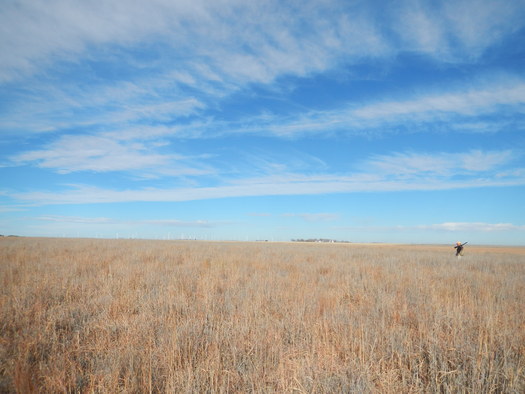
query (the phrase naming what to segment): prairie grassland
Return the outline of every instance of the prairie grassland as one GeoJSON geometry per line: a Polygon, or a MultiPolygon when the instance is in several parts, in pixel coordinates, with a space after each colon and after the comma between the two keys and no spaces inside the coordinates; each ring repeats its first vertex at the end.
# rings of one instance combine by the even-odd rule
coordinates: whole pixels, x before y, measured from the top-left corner
{"type": "Polygon", "coordinates": [[[424,392],[525,393],[525,256],[520,248],[485,249],[468,247],[464,258],[456,260],[452,246],[425,246],[330,244],[174,242],[167,241],[0,238],[1,324],[0,361],[0,392],[15,392],[424,392]]]}

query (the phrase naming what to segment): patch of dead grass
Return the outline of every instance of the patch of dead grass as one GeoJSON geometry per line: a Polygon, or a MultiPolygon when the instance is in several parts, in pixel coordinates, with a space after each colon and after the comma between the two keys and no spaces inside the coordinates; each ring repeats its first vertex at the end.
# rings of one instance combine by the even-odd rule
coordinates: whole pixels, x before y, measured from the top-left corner
{"type": "Polygon", "coordinates": [[[469,247],[465,258],[456,260],[452,246],[138,241],[10,238],[0,240],[0,322],[0,391],[5,392],[294,392],[525,392],[525,261],[522,249],[469,247]]]}

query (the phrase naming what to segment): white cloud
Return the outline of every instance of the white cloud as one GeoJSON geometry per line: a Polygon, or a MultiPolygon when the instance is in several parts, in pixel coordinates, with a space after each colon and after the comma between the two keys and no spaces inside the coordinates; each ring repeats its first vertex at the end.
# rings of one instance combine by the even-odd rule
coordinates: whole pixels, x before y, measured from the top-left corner
{"type": "Polygon", "coordinates": [[[454,182],[449,180],[437,182],[432,179],[418,181],[384,180],[372,182],[361,182],[346,178],[333,180],[334,176],[329,176],[327,181],[312,181],[306,178],[304,182],[268,183],[256,183],[250,184],[246,180],[240,185],[170,189],[154,189],[114,190],[80,185],[60,192],[28,192],[14,193],[10,195],[13,199],[38,205],[59,204],[67,204],[131,202],[174,202],[213,199],[235,197],[285,195],[305,195],[320,194],[386,191],[427,190],[441,190],[480,187],[512,186],[525,184],[525,179],[485,180],[472,180],[460,182],[454,182]]]}
{"type": "Polygon", "coordinates": [[[425,176],[432,174],[441,176],[458,175],[466,173],[479,173],[495,169],[510,162],[514,157],[511,151],[503,151],[485,152],[478,150],[473,150],[463,153],[438,153],[430,154],[408,153],[397,153],[390,155],[383,155],[375,156],[365,164],[365,168],[371,168],[376,169],[378,173],[386,175],[396,175],[411,176],[418,174],[425,176]]]}
{"type": "Polygon", "coordinates": [[[23,165],[35,163],[38,167],[51,169],[61,174],[65,174],[82,171],[103,172],[128,171],[135,177],[149,178],[163,176],[196,176],[213,174],[216,170],[202,162],[206,155],[197,155],[187,156],[170,153],[161,153],[164,147],[168,145],[168,141],[155,139],[146,134],[144,139],[140,138],[140,129],[128,135],[120,135],[116,133],[104,133],[97,135],[65,135],[42,149],[20,153],[10,157],[11,165],[23,165]]]}
{"type": "Polygon", "coordinates": [[[286,213],[281,216],[288,217],[299,217],[306,221],[311,222],[319,222],[334,221],[338,219],[339,219],[339,215],[334,213],[286,213]]]}
{"type": "Polygon", "coordinates": [[[478,2],[470,0],[452,0],[444,3],[443,10],[443,16],[447,20],[448,24],[449,35],[458,39],[461,45],[459,48],[464,50],[470,56],[478,56],[483,50],[497,42],[504,36],[515,32],[523,26],[523,11],[525,4],[522,0],[508,2],[504,2],[493,0],[478,2]]]}
{"type": "MultiPolygon", "coordinates": [[[[449,59],[470,59],[505,36],[523,26],[523,2],[467,1],[445,1],[441,7],[425,2],[409,0],[379,7],[375,3],[355,5],[344,1],[329,0],[304,2],[283,2],[279,1],[249,2],[238,0],[208,1],[204,0],[182,1],[153,0],[146,3],[138,1],[74,1],[52,0],[41,2],[19,0],[3,4],[0,24],[2,28],[0,52],[6,54],[0,63],[0,80],[8,80],[25,74],[38,72],[61,60],[74,62],[81,56],[89,57],[94,48],[126,48],[147,47],[152,41],[161,42],[167,59],[172,55],[182,55],[189,60],[180,71],[187,81],[196,81],[198,63],[209,64],[216,79],[236,83],[250,81],[267,82],[287,73],[299,75],[328,69],[342,62],[354,62],[365,57],[390,56],[398,51],[420,51],[436,57],[447,55],[449,59]]],[[[152,60],[158,63],[165,59],[161,56],[152,60]]]]}
{"type": "MultiPolygon", "coordinates": [[[[133,120],[148,119],[148,121],[164,121],[174,119],[180,119],[195,113],[200,109],[204,108],[206,106],[201,102],[193,98],[177,101],[165,101],[152,103],[130,104],[121,109],[108,114],[109,121],[118,123],[123,122],[127,122],[133,120]]],[[[97,120],[102,123],[103,119],[97,120]]]]}
{"type": "Polygon", "coordinates": [[[156,225],[172,227],[187,227],[210,228],[220,223],[216,222],[212,222],[205,220],[186,221],[174,219],[162,219],[154,220],[156,219],[140,220],[122,220],[104,217],[98,217],[94,218],[90,217],[66,216],[49,215],[47,216],[41,216],[34,219],[47,222],[52,222],[64,224],[89,225],[156,225]]]}
{"type": "Polygon", "coordinates": [[[114,221],[113,219],[102,217],[95,218],[83,217],[61,216],[51,215],[43,216],[35,218],[40,221],[53,222],[65,223],[80,224],[104,224],[113,223],[114,221]]]}
{"type": "Polygon", "coordinates": [[[386,7],[393,19],[392,28],[401,38],[403,49],[427,54],[448,62],[467,61],[475,60],[488,48],[495,44],[505,36],[513,33],[523,26],[523,11],[525,3],[521,0],[506,2],[491,0],[478,1],[474,0],[448,0],[437,2],[418,0],[409,0],[401,2],[392,2],[386,7]]]}
{"type": "Polygon", "coordinates": [[[76,55],[87,49],[91,45],[114,43],[129,43],[160,30],[167,20],[161,15],[162,7],[154,6],[149,8],[141,6],[138,2],[96,1],[89,2],[52,0],[45,2],[18,0],[20,1],[4,3],[1,21],[3,28],[1,46],[2,53],[9,53],[10,56],[3,57],[0,70],[0,80],[8,79],[20,74],[39,71],[38,66],[49,66],[54,60],[73,60],[76,55]]]}
{"type": "MultiPolygon", "coordinates": [[[[296,115],[285,116],[268,113],[230,120],[220,120],[205,116],[208,106],[201,99],[185,98],[163,102],[158,99],[146,99],[142,102],[134,96],[136,92],[131,88],[120,93],[123,97],[117,98],[117,92],[100,91],[94,90],[81,96],[71,91],[72,102],[62,95],[45,102],[26,102],[24,111],[7,115],[0,123],[1,128],[12,132],[45,131],[75,128],[103,129],[114,138],[124,139],[133,134],[142,138],[162,136],[174,136],[188,138],[206,138],[227,134],[269,134],[285,137],[307,134],[327,134],[336,132],[345,134],[384,133],[399,127],[412,132],[424,132],[435,127],[445,130],[478,133],[495,132],[505,129],[522,129],[525,110],[525,84],[522,80],[509,76],[475,87],[464,86],[445,93],[429,93],[401,99],[371,103],[358,106],[354,104],[331,110],[302,112],[296,115]],[[101,104],[103,109],[96,110],[101,104]]],[[[148,96],[163,96],[156,83],[149,86],[148,96]]]]}
{"type": "Polygon", "coordinates": [[[82,185],[73,185],[68,189],[57,192],[31,192],[7,194],[12,198],[26,203],[43,204],[69,204],[150,201],[184,201],[236,197],[282,195],[305,195],[335,193],[350,193],[368,191],[442,190],[481,187],[493,187],[525,185],[524,171],[515,171],[505,174],[501,171],[501,166],[508,164],[512,157],[511,152],[485,152],[474,151],[463,154],[455,154],[439,153],[434,155],[396,154],[389,156],[377,156],[364,166],[364,171],[342,175],[317,173],[313,175],[279,172],[255,178],[228,179],[225,183],[216,186],[164,189],[155,188],[132,190],[114,190],[82,185]],[[472,168],[474,160],[481,160],[480,168],[472,168]]]}
{"type": "Polygon", "coordinates": [[[412,132],[424,132],[437,126],[446,130],[477,133],[495,132],[505,129],[522,127],[525,110],[525,83],[522,79],[509,76],[505,76],[471,86],[459,86],[454,90],[443,93],[433,92],[418,95],[410,94],[406,97],[396,100],[384,101],[361,105],[350,104],[336,109],[308,111],[292,116],[280,116],[268,114],[238,121],[228,125],[217,123],[216,129],[231,133],[269,133],[285,137],[306,134],[327,134],[336,132],[348,134],[365,134],[384,133],[399,127],[412,132]]]}
{"type": "Polygon", "coordinates": [[[416,226],[416,228],[424,230],[436,230],[467,233],[472,232],[494,232],[517,231],[525,231],[525,225],[517,225],[509,223],[493,223],[471,222],[447,222],[445,223],[416,226]]]}
{"type": "MultiPolygon", "coordinates": [[[[26,210],[26,206],[18,205],[11,205],[7,206],[3,205],[0,205],[0,213],[15,212],[23,211],[26,210]]],[[[0,195],[4,195],[7,193],[0,193],[0,195]]]]}
{"type": "Polygon", "coordinates": [[[525,231],[525,225],[518,225],[510,223],[496,223],[474,222],[444,222],[446,223],[428,224],[408,226],[404,225],[388,226],[379,226],[371,224],[368,224],[360,226],[350,226],[338,227],[338,229],[349,231],[385,232],[424,232],[433,233],[437,232],[450,233],[460,233],[464,235],[479,233],[520,232],[525,231]]]}
{"type": "Polygon", "coordinates": [[[349,133],[379,132],[388,123],[415,129],[419,122],[443,121],[452,129],[462,126],[447,121],[459,120],[472,130],[497,130],[503,119],[474,122],[476,116],[490,114],[502,107],[522,115],[525,102],[525,85],[521,80],[484,87],[460,87],[457,91],[412,96],[327,111],[309,111],[290,117],[274,116],[250,117],[234,121],[219,121],[205,116],[205,110],[214,107],[217,100],[254,82],[269,84],[284,75],[306,76],[372,58],[390,58],[400,51],[416,50],[441,58],[444,50],[460,58],[471,58],[525,24],[519,2],[476,1],[475,8],[470,1],[448,2],[439,7],[416,1],[397,2],[383,10],[364,5],[356,6],[336,0],[303,3],[271,1],[262,3],[231,0],[212,2],[203,0],[171,2],[156,0],[147,3],[110,1],[70,2],[51,0],[45,4],[27,0],[18,0],[4,5],[0,18],[0,53],[10,54],[0,58],[0,80],[8,81],[35,73],[43,77],[28,80],[23,92],[7,105],[0,122],[0,128],[13,134],[85,128],[92,130],[128,130],[148,124],[151,132],[165,131],[186,137],[198,137],[231,133],[272,133],[283,137],[303,133],[327,133],[335,131],[349,133]],[[88,71],[88,79],[78,84],[60,84],[48,67],[58,64],[58,73],[91,62],[100,62],[124,77],[106,80],[88,71]],[[461,50],[453,50],[451,42],[459,42],[461,50]],[[201,115],[199,120],[188,118],[201,115]]]}
{"type": "Polygon", "coordinates": [[[71,129],[112,130],[119,130],[123,128],[136,128],[143,124],[150,124],[149,128],[160,127],[175,120],[184,122],[188,118],[206,109],[206,104],[201,100],[183,93],[177,86],[161,77],[137,79],[133,82],[114,82],[109,86],[105,85],[82,86],[56,85],[43,81],[36,81],[22,96],[13,96],[13,102],[7,105],[0,123],[0,129],[12,134],[60,131],[71,129]]]}
{"type": "Polygon", "coordinates": [[[152,152],[148,147],[141,143],[137,142],[126,144],[105,137],[85,135],[81,136],[68,135],[61,138],[46,149],[26,152],[12,157],[12,161],[22,164],[29,162],[37,162],[39,167],[56,169],[60,173],[66,173],[89,170],[101,172],[144,169],[167,166],[174,158],[167,155],[163,155],[152,152]]]}
{"type": "MultiPolygon", "coordinates": [[[[195,65],[201,62],[211,65],[216,80],[249,81],[267,82],[280,74],[290,72],[302,74],[311,70],[325,69],[344,49],[343,42],[352,46],[360,45],[365,35],[361,30],[361,37],[344,37],[343,20],[336,1],[331,4],[313,2],[309,5],[279,2],[250,3],[234,0],[213,2],[207,1],[191,1],[166,2],[161,0],[144,3],[132,1],[123,2],[115,1],[68,2],[52,0],[44,4],[20,0],[4,6],[3,16],[0,22],[5,27],[1,47],[2,53],[11,53],[9,57],[0,63],[0,79],[7,80],[22,73],[37,72],[36,64],[48,65],[57,60],[69,60],[82,55],[93,47],[116,45],[123,47],[146,45],[154,40],[163,44],[166,52],[173,50],[177,54],[185,54],[179,60],[189,59],[185,66],[189,72],[186,76],[186,81],[195,80],[194,76],[204,77],[195,65]],[[305,62],[307,53],[316,53],[316,57],[308,56],[311,62],[305,62]],[[327,12],[334,7],[335,12],[327,12]]],[[[361,50],[367,50],[365,45],[361,50]]]]}
{"type": "Polygon", "coordinates": [[[521,81],[512,86],[494,86],[483,89],[475,89],[463,91],[456,93],[448,93],[436,95],[428,95],[416,98],[412,100],[394,101],[381,103],[377,103],[359,108],[352,111],[352,116],[358,119],[377,119],[392,118],[402,116],[428,116],[437,113],[449,113],[461,115],[472,116],[482,113],[485,114],[494,112],[500,109],[501,106],[511,106],[523,109],[523,105],[525,105],[525,83],[521,81]]]}
{"type": "Polygon", "coordinates": [[[402,3],[401,10],[403,17],[403,23],[394,25],[394,28],[403,40],[404,44],[411,49],[434,55],[448,53],[446,38],[447,39],[444,29],[442,18],[436,16],[438,10],[434,9],[426,9],[423,2],[415,1],[410,1],[402,3]]]}

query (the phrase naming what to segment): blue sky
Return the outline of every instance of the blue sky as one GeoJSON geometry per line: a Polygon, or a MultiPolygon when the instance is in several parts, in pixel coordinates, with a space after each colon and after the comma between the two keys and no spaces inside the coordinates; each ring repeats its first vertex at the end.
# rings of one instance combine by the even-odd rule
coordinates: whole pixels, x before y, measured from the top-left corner
{"type": "Polygon", "coordinates": [[[33,236],[180,238],[232,240],[327,238],[357,242],[453,243],[459,240],[477,244],[525,245],[525,1],[290,1],[190,0],[115,1],[9,0],[0,7],[0,233],[33,236]]]}

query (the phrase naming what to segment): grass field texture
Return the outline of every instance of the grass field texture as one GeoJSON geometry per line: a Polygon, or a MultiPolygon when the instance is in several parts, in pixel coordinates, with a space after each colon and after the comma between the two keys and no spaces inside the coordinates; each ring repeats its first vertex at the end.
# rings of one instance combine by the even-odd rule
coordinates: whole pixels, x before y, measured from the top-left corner
{"type": "Polygon", "coordinates": [[[404,392],[525,393],[525,249],[467,247],[463,259],[455,259],[453,246],[421,246],[296,243],[234,243],[174,241],[2,238],[0,242],[0,392],[265,392],[404,392]]]}

